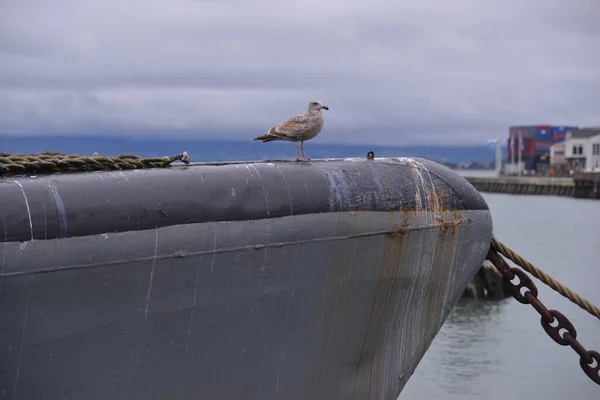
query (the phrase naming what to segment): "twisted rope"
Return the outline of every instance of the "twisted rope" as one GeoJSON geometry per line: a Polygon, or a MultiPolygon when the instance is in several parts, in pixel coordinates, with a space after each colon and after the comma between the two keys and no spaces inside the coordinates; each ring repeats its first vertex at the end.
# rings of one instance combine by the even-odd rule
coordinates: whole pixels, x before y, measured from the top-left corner
{"type": "Polygon", "coordinates": [[[492,238],[491,249],[506,257],[554,290],[600,320],[600,309],[574,292],[545,273],[504,245],[495,238],[492,238]]]}
{"type": "Polygon", "coordinates": [[[0,153],[0,176],[40,173],[73,172],[77,172],[107,170],[119,170],[149,168],[165,168],[170,166],[174,161],[179,160],[186,164],[189,164],[189,155],[184,151],[183,153],[169,157],[149,158],[143,158],[134,154],[124,154],[114,157],[99,156],[96,152],[91,156],[70,155],[56,152],[45,152],[34,154],[28,154],[12,155],[9,153],[0,153]]]}

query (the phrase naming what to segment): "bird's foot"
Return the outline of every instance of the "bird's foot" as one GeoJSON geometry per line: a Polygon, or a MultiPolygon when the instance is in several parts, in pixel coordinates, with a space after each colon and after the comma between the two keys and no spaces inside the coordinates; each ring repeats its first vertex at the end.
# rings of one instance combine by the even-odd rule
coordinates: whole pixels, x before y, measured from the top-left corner
{"type": "Polygon", "coordinates": [[[309,160],[308,158],[302,157],[297,157],[297,161],[302,162],[308,162],[309,160]]]}

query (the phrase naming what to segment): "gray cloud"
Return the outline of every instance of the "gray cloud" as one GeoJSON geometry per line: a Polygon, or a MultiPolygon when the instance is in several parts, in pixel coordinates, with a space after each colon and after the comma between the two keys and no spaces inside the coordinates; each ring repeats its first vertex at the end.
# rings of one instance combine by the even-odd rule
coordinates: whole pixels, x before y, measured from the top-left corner
{"type": "Polygon", "coordinates": [[[375,144],[483,143],[494,133],[506,134],[509,125],[534,123],[598,125],[600,118],[600,33],[598,0],[547,1],[420,0],[415,2],[340,0],[256,0],[252,1],[116,0],[4,0],[0,8],[0,134],[77,134],[106,133],[122,135],[171,134],[202,138],[250,138],[291,114],[304,111],[309,100],[319,99],[331,107],[323,133],[316,140],[323,142],[367,142],[375,144]]]}

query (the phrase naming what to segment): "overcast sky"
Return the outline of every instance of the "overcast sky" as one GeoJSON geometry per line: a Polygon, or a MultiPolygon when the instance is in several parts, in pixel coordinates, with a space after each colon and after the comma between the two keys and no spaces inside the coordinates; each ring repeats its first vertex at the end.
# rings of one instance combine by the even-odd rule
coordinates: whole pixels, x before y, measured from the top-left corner
{"type": "Polygon", "coordinates": [[[304,112],[310,100],[317,99],[330,107],[319,141],[383,144],[483,144],[496,132],[506,137],[509,124],[545,124],[600,125],[600,0],[417,0],[0,0],[0,134],[73,134],[158,135],[175,134],[201,138],[251,139],[292,114],[304,112]]]}

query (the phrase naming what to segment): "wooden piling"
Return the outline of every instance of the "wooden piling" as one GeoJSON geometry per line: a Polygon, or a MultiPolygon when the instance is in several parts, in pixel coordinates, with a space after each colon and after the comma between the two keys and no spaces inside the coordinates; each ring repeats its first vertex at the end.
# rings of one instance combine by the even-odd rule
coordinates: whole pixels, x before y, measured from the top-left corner
{"type": "Polygon", "coordinates": [[[574,182],[574,197],[579,198],[583,198],[600,199],[600,172],[596,172],[592,173],[581,173],[575,174],[573,178],[574,182]]]}
{"type": "Polygon", "coordinates": [[[496,300],[503,299],[509,297],[504,293],[502,275],[489,260],[485,260],[481,268],[473,278],[463,293],[463,297],[474,299],[480,299],[482,298],[496,300]]]}

